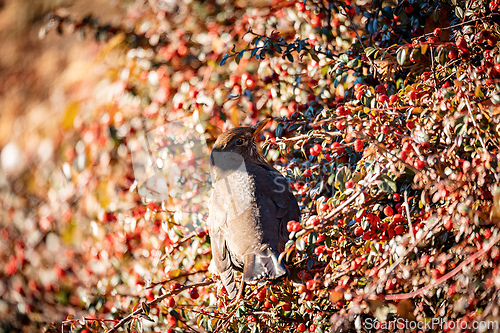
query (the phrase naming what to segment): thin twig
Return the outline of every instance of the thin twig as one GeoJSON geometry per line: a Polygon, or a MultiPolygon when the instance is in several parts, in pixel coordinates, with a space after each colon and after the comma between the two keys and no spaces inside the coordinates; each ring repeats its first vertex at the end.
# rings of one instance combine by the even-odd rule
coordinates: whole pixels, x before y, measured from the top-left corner
{"type": "Polygon", "coordinates": [[[409,205],[408,201],[408,197],[407,190],[405,190],[404,193],[404,198],[405,202],[404,204],[406,212],[408,223],[410,229],[410,233],[412,240],[412,241],[415,245],[416,241],[416,240],[415,236],[411,219],[409,205]]]}
{"type": "Polygon", "coordinates": [[[179,274],[181,275],[174,277],[157,282],[153,282],[147,287],[144,289],[149,289],[153,288],[158,285],[162,285],[175,280],[182,278],[200,273],[205,273],[209,271],[207,270],[199,270],[201,271],[197,271],[188,273],[179,274]]]}

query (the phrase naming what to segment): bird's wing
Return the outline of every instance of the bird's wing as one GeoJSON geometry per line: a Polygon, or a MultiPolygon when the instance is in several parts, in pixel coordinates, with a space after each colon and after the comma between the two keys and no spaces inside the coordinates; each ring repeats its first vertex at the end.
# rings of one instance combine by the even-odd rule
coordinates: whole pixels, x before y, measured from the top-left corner
{"type": "Polygon", "coordinates": [[[246,163],[247,172],[254,179],[255,187],[254,195],[257,208],[256,228],[259,232],[255,233],[255,242],[258,246],[246,250],[244,254],[244,268],[243,275],[246,282],[255,281],[263,278],[268,279],[275,279],[289,273],[284,263],[278,261],[279,252],[283,250],[289,234],[286,228],[286,224],[289,219],[298,219],[299,215],[299,210],[296,200],[290,191],[288,183],[284,177],[276,170],[270,166],[266,166],[250,163],[246,163]]]}
{"type": "Polygon", "coordinates": [[[289,238],[289,233],[287,229],[287,223],[291,220],[299,221],[300,217],[300,210],[298,206],[297,201],[290,189],[290,185],[283,175],[271,166],[267,165],[259,165],[267,171],[269,179],[267,180],[270,184],[265,192],[269,193],[270,198],[276,206],[276,210],[275,215],[279,222],[279,229],[280,241],[279,252],[283,251],[285,245],[289,238]]]}

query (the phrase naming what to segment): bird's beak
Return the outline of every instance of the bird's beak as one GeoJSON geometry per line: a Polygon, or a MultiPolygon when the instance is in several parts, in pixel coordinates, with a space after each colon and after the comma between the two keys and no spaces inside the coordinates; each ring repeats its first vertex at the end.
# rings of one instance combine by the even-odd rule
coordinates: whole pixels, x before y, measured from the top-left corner
{"type": "Polygon", "coordinates": [[[261,131],[271,119],[270,118],[266,118],[255,125],[253,126],[254,130],[252,137],[255,138],[261,131]]]}

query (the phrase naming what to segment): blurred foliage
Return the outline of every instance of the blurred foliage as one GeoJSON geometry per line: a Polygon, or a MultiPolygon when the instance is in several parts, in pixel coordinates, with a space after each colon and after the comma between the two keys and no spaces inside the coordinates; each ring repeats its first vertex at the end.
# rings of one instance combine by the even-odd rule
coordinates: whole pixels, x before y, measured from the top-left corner
{"type": "MultiPolygon", "coordinates": [[[[240,1],[128,1],[118,4],[125,13],[118,24],[101,23],[98,13],[79,19],[60,9],[48,16],[39,36],[51,36],[54,31],[100,42],[94,65],[104,69],[81,99],[70,102],[57,122],[58,135],[39,143],[39,152],[21,164],[14,163],[18,148],[7,145],[2,148],[2,167],[9,167],[0,185],[1,225],[0,257],[4,263],[0,283],[0,329],[25,331],[71,329],[78,332],[113,330],[182,332],[186,331],[275,332],[375,331],[395,318],[423,322],[438,318],[448,323],[441,330],[452,330],[451,324],[499,320],[498,280],[500,199],[499,178],[499,97],[500,55],[498,47],[498,3],[491,1],[280,1],[240,1]],[[138,180],[132,142],[143,135],[151,136],[156,165],[170,160],[162,151],[177,136],[160,129],[180,121],[195,129],[200,123],[209,146],[221,132],[233,126],[252,124],[266,116],[276,120],[264,132],[263,154],[287,177],[301,206],[302,220],[288,223],[292,235],[282,256],[304,284],[295,286],[288,280],[247,286],[244,299],[232,304],[210,279],[210,242],[203,225],[206,213],[196,205],[188,221],[170,199],[146,200],[142,190],[157,189],[156,185],[138,180]]],[[[197,171],[206,166],[206,160],[188,157],[188,166],[197,171]]],[[[189,194],[202,195],[198,186],[191,185],[189,194]]]]}

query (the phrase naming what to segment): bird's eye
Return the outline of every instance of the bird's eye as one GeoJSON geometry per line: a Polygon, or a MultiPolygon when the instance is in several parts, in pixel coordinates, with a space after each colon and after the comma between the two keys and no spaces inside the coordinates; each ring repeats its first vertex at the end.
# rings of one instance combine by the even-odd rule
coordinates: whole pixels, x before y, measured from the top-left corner
{"type": "Polygon", "coordinates": [[[242,138],[238,138],[240,139],[237,139],[236,144],[239,145],[243,145],[244,141],[242,138]]]}

